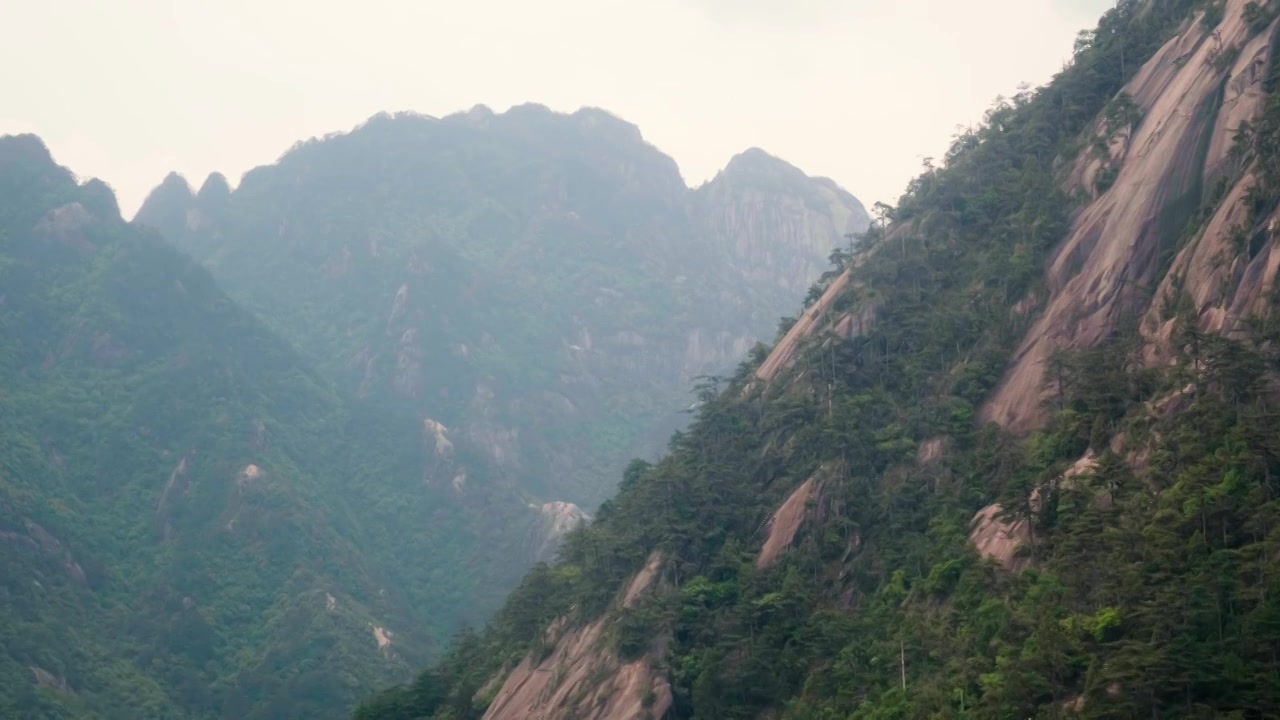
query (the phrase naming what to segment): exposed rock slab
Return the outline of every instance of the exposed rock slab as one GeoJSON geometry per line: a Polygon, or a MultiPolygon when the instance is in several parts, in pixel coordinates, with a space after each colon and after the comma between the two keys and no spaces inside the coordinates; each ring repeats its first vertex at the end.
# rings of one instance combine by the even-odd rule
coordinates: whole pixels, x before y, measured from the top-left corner
{"type": "Polygon", "coordinates": [[[1030,523],[1026,518],[1010,522],[999,518],[1004,508],[998,504],[992,504],[979,511],[972,520],[969,537],[971,543],[982,557],[994,560],[1009,572],[1018,572],[1026,568],[1029,563],[1029,559],[1017,556],[1018,549],[1030,539],[1030,523]]]}
{"type": "Polygon", "coordinates": [[[817,485],[815,478],[811,477],[794,490],[786,500],[773,514],[768,523],[768,535],[756,561],[756,569],[764,569],[772,566],[786,549],[790,547],[805,517],[808,501],[814,495],[817,485]]]}
{"type": "MultiPolygon", "coordinates": [[[[1078,215],[1069,234],[1048,267],[1049,302],[1023,340],[995,393],[982,408],[980,417],[1018,433],[1027,433],[1044,424],[1044,365],[1055,350],[1088,348],[1108,336],[1121,316],[1144,309],[1147,295],[1160,279],[1156,277],[1161,240],[1178,233],[1199,204],[1206,173],[1214,171],[1209,162],[1224,155],[1219,122],[1237,120],[1254,105],[1240,86],[1229,109],[1223,104],[1235,80],[1253,75],[1258,53],[1248,51],[1256,44],[1243,16],[1246,0],[1227,0],[1223,20],[1211,33],[1199,22],[1191,23],[1159,51],[1124,88],[1144,114],[1123,151],[1123,162],[1113,185],[1078,215]],[[1234,48],[1243,50],[1240,61],[1227,67],[1217,59],[1234,48]]],[[[1094,161],[1082,155],[1082,164],[1094,161]]]]}
{"type": "MultiPolygon", "coordinates": [[[[653,655],[625,663],[610,649],[602,636],[606,620],[601,619],[587,625],[570,629],[562,622],[555,623],[548,632],[559,635],[550,653],[541,661],[530,655],[509,673],[482,720],[635,720],[639,718],[657,720],[665,716],[672,703],[671,689],[666,680],[655,673],[653,667],[658,658],[653,655]]],[[[646,565],[628,584],[622,599],[622,606],[628,607],[653,586],[663,562],[662,556],[654,552],[646,565]]]]}

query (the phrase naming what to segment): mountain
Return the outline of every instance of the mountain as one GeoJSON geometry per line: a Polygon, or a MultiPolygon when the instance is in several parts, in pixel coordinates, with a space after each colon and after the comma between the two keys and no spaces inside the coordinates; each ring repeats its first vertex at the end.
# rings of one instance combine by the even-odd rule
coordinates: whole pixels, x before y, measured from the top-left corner
{"type": "Polygon", "coordinates": [[[833,182],[823,178],[813,179],[755,147],[732,158],[723,171],[694,192],[693,206],[699,234],[717,243],[717,256],[728,259],[745,282],[780,291],[770,302],[789,309],[830,266],[828,258],[833,249],[833,240],[852,231],[862,233],[870,223],[862,204],[833,182]]]}
{"type": "MultiPolygon", "coordinates": [[[[207,271],[147,229],[122,221],[111,189],[97,179],[81,183],[34,136],[0,137],[0,407],[0,717],[338,718],[372,688],[401,680],[430,658],[461,624],[480,622],[527,568],[530,542],[575,521],[553,513],[550,530],[507,485],[474,489],[477,511],[449,505],[455,490],[424,485],[423,473],[464,460],[450,451],[444,431],[389,411],[369,413],[351,403],[287,343],[223,294],[207,271]]],[[[211,181],[199,199],[216,203],[218,187],[211,181]]]]}
{"type": "Polygon", "coordinates": [[[498,116],[481,109],[440,121],[413,116],[375,118],[352,133],[299,145],[273,166],[256,169],[233,191],[224,176],[212,174],[195,193],[177,174],[164,179],[133,224],[122,220],[111,188],[99,180],[78,181],[35,136],[0,137],[0,477],[0,717],[322,718],[343,717],[361,696],[404,679],[436,656],[459,628],[483,622],[534,561],[553,557],[563,535],[591,518],[578,504],[594,507],[628,455],[684,423],[688,384],[698,373],[719,371],[773,327],[806,273],[816,275],[829,252],[867,223],[860,204],[841,190],[756,150],[748,173],[734,168],[696,191],[684,185],[673,162],[643,142],[635,128],[597,110],[563,116],[531,105],[498,116]],[[769,232],[806,260],[769,273],[769,232]],[[154,230],[163,229],[205,264],[174,248],[154,230]],[[741,194],[716,190],[730,181],[752,187],[741,194]],[[238,298],[228,297],[205,265],[224,278],[238,298]],[[730,233],[758,233],[735,250],[730,233]]]}
{"type": "Polygon", "coordinates": [[[1280,706],[1280,505],[1275,478],[1280,477],[1280,331],[1276,277],[1280,264],[1280,22],[1276,3],[1239,0],[1123,0],[1078,40],[1073,60],[1048,86],[996,103],[981,127],[958,135],[943,164],[915,178],[898,204],[781,335],[768,352],[749,355],[732,376],[703,385],[696,419],[657,463],[633,462],[591,523],[565,537],[557,563],[536,565],[483,632],[466,636],[413,683],[389,689],[357,710],[357,720],[432,718],[627,720],[634,718],[753,718],[1268,717],[1280,706]]]}
{"type": "Polygon", "coordinates": [[[735,158],[719,176],[694,191],[686,186],[674,162],[645,141],[636,127],[598,109],[584,109],[568,115],[525,104],[498,115],[483,106],[441,119],[409,114],[375,116],[356,130],[298,144],[273,165],[256,168],[228,195],[225,179],[215,174],[194,194],[181,177],[172,174],[151,195],[136,216],[206,264],[231,295],[292,342],[348,395],[372,408],[395,407],[446,429],[451,443],[473,453],[481,463],[428,476],[428,483],[458,485],[460,493],[497,475],[509,480],[536,506],[563,501],[588,510],[610,495],[618,474],[631,457],[657,455],[671,431],[683,425],[693,377],[726,371],[761,338],[772,337],[779,319],[829,265],[830,253],[868,225],[866,211],[853,196],[756,149],[735,158]]]}

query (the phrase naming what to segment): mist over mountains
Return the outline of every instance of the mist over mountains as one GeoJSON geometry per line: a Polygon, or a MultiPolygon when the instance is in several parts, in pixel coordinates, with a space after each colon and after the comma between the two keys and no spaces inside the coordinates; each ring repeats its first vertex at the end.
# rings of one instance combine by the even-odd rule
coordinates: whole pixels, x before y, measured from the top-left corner
{"type": "Polygon", "coordinates": [[[32,135],[0,142],[4,205],[3,304],[7,384],[3,539],[14,642],[6,642],[3,706],[25,717],[83,716],[214,717],[342,717],[359,696],[403,678],[439,653],[460,626],[482,624],[530,563],[552,558],[563,534],[582,523],[614,489],[630,457],[655,454],[686,420],[696,376],[726,372],[775,327],[850,234],[867,228],[866,212],[852,196],[757,149],[741,154],[712,183],[690,190],[669,158],[643,141],[637,128],[599,110],[560,115],[537,105],[496,114],[481,108],[439,120],[414,115],[376,116],[355,130],[296,145],[276,163],[249,172],[235,188],[215,173],[195,191],[177,174],[163,180],[129,224],[102,181],[78,182],[32,135]]]}

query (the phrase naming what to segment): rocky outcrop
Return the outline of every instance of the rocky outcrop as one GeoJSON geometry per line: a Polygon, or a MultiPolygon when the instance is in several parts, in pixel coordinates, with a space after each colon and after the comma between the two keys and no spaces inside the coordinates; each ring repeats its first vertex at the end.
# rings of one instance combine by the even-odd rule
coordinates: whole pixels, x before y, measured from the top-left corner
{"type": "MultiPolygon", "coordinates": [[[[1252,290],[1229,299],[1218,295],[1222,275],[1248,275],[1248,268],[1222,256],[1242,190],[1239,184],[1199,240],[1181,252],[1169,277],[1158,277],[1160,249],[1179,235],[1209,187],[1223,175],[1231,137],[1241,122],[1257,113],[1256,84],[1261,83],[1259,64],[1266,62],[1270,32],[1256,33],[1244,19],[1246,0],[1226,0],[1222,20],[1215,28],[1193,21],[1163,47],[1124,88],[1121,97],[1131,99],[1141,118],[1119,133],[1101,118],[1095,131],[1111,149],[1105,160],[1085,151],[1077,161],[1071,182],[1079,189],[1098,173],[1101,162],[1119,167],[1113,184],[1076,216],[1070,232],[1048,267],[1048,304],[1032,324],[997,389],[981,410],[981,418],[1022,434],[1041,426],[1046,419],[1044,365],[1054,351],[1092,347],[1110,334],[1121,316],[1143,311],[1153,288],[1182,282],[1199,295],[1198,306],[1228,303],[1249,306],[1258,298],[1252,290]],[[1216,270],[1208,269],[1216,262],[1225,263],[1216,270]]],[[[1227,324],[1226,314],[1202,308],[1204,326],[1222,330],[1227,324]]],[[[1254,267],[1250,289],[1262,289],[1270,253],[1254,267]]],[[[1148,320],[1149,327],[1161,328],[1168,322],[1157,309],[1148,320]]]]}
{"type": "Polygon", "coordinates": [[[865,336],[871,329],[874,324],[876,316],[876,308],[872,305],[866,305],[860,311],[846,313],[834,324],[833,332],[843,340],[850,340],[865,336]]]}
{"type": "Polygon", "coordinates": [[[860,202],[829,180],[808,178],[798,169],[758,148],[753,148],[732,158],[723,171],[695,192],[695,207],[706,233],[721,245],[724,257],[731,258],[747,281],[764,283],[785,289],[794,297],[800,297],[828,265],[828,257],[845,235],[864,233],[869,224],[869,216],[860,202]]]}
{"type": "Polygon", "coordinates": [[[628,582],[622,595],[621,606],[625,608],[630,608],[650,589],[657,578],[665,560],[661,553],[654,552],[649,557],[644,567],[628,582]]]}
{"type": "Polygon", "coordinates": [[[74,248],[82,254],[90,254],[96,250],[96,246],[88,238],[85,231],[93,222],[92,214],[79,202],[72,202],[52,210],[43,217],[34,228],[35,237],[44,242],[52,242],[74,248]]]}
{"type": "Polygon", "coordinates": [[[156,518],[160,531],[162,539],[167,542],[171,539],[174,531],[171,521],[171,515],[174,505],[189,492],[190,482],[188,475],[188,466],[195,453],[189,453],[182,457],[173,469],[163,487],[156,508],[156,518]]]}
{"type": "Polygon", "coordinates": [[[804,521],[809,501],[815,495],[818,488],[816,477],[811,477],[799,486],[770,517],[767,523],[768,535],[757,557],[755,565],[757,569],[765,569],[772,566],[786,549],[791,546],[800,527],[804,521]]]}
{"type": "MultiPolygon", "coordinates": [[[[635,661],[624,662],[609,647],[604,635],[607,621],[603,618],[584,626],[572,628],[564,621],[554,623],[547,632],[551,650],[542,660],[530,655],[507,674],[483,718],[487,720],[560,720],[573,717],[597,720],[662,719],[671,707],[672,697],[669,683],[652,669],[661,652],[657,650],[635,661]]],[[[654,587],[663,559],[655,552],[644,569],[628,582],[619,600],[622,607],[628,606],[654,587]]]]}
{"type": "Polygon", "coordinates": [[[755,376],[757,380],[770,381],[781,371],[791,366],[801,343],[807,338],[825,329],[833,330],[840,338],[849,339],[868,333],[875,321],[876,309],[869,304],[833,318],[832,308],[850,286],[853,272],[864,263],[871,253],[903,234],[910,233],[912,229],[909,223],[891,230],[885,241],[857,252],[844,271],[831,280],[816,302],[805,310],[756,370],[755,376]]]}
{"type": "MultiPolygon", "coordinates": [[[[993,560],[1009,572],[1020,572],[1030,565],[1030,560],[1018,551],[1032,540],[1033,534],[1030,518],[1025,516],[1014,518],[1005,518],[1005,508],[997,503],[983,508],[971,520],[969,538],[970,543],[982,557],[993,560]]],[[[1061,475],[1047,483],[1048,489],[1076,487],[1079,477],[1093,470],[1097,465],[1097,458],[1091,449],[1064,471],[1061,475]]],[[[1027,510],[1033,515],[1041,512],[1043,501],[1042,488],[1035,488],[1029,496],[1027,510]]]]}
{"type": "Polygon", "coordinates": [[[945,437],[935,437],[921,443],[917,449],[916,461],[918,465],[924,466],[935,463],[942,459],[948,448],[949,439],[945,437]]]}
{"type": "Polygon", "coordinates": [[[992,504],[979,511],[971,521],[969,538],[970,542],[982,557],[993,560],[1009,572],[1018,572],[1026,568],[1030,560],[1018,555],[1018,550],[1030,539],[1031,533],[1030,522],[1025,518],[1013,520],[1002,519],[1004,508],[999,504],[992,504]]]}
{"type": "Polygon", "coordinates": [[[565,535],[589,521],[590,517],[575,504],[557,501],[540,505],[531,504],[530,507],[538,516],[531,533],[530,548],[533,562],[548,562],[553,560],[565,535]]]}
{"type": "Polygon", "coordinates": [[[635,720],[639,718],[658,720],[665,715],[672,702],[670,686],[665,679],[655,675],[647,658],[623,664],[614,653],[604,647],[603,631],[606,622],[599,620],[589,625],[566,632],[558,638],[550,656],[538,663],[528,656],[508,676],[482,720],[560,720],[571,717],[590,718],[594,720],[635,720]]]}
{"type": "Polygon", "coordinates": [[[32,674],[32,678],[35,684],[40,687],[53,689],[65,693],[72,693],[71,689],[65,677],[53,673],[43,668],[34,665],[29,667],[32,674]]]}
{"type": "Polygon", "coordinates": [[[850,281],[850,272],[846,270],[837,277],[814,305],[807,309],[776,345],[755,373],[757,379],[765,381],[771,380],[782,370],[790,366],[801,341],[812,334],[827,315],[831,307],[850,281]]]}
{"type": "Polygon", "coordinates": [[[52,559],[60,566],[67,578],[77,585],[84,587],[88,587],[88,578],[82,566],[60,540],[39,524],[29,519],[23,519],[24,532],[0,531],[0,542],[17,544],[26,551],[42,554],[52,559]]]}

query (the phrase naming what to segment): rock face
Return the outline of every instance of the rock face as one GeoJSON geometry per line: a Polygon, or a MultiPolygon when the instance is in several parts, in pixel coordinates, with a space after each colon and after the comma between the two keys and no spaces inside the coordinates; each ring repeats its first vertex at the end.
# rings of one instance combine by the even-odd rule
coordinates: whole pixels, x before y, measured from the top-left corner
{"type": "Polygon", "coordinates": [[[813,282],[829,266],[828,257],[844,235],[864,232],[870,220],[861,202],[829,180],[808,178],[798,169],[755,147],[733,158],[722,172],[694,193],[695,212],[707,235],[722,245],[721,255],[733,262],[744,279],[764,289],[774,287],[785,291],[792,298],[801,297],[813,282]]]}
{"type": "MultiPolygon", "coordinates": [[[[483,716],[484,720],[550,720],[569,717],[589,717],[595,720],[635,720],[639,718],[661,720],[673,704],[669,683],[654,671],[660,651],[630,662],[623,662],[611,648],[603,632],[607,626],[603,619],[584,626],[571,628],[564,622],[558,622],[548,629],[548,641],[553,648],[541,661],[530,655],[506,675],[499,690],[483,716]]],[[[617,601],[622,608],[630,607],[643,595],[653,591],[664,558],[655,552],[643,569],[629,580],[617,601]]]]}
{"type": "Polygon", "coordinates": [[[484,720],[548,720],[567,717],[589,717],[595,720],[635,720],[639,718],[660,720],[671,706],[671,691],[665,680],[655,676],[646,659],[623,663],[611,652],[602,647],[604,640],[601,635],[606,623],[598,621],[589,625],[569,631],[559,638],[551,655],[538,664],[528,657],[510,673],[484,716],[484,720]],[[646,707],[646,695],[652,696],[646,707]]]}
{"type": "Polygon", "coordinates": [[[693,377],[729,370],[759,340],[772,340],[778,317],[789,312],[828,263],[828,255],[869,224],[861,203],[827,179],[814,178],[758,149],[739,154],[715,179],[694,190],[685,185],[673,160],[645,142],[636,127],[598,109],[566,115],[528,104],[498,115],[483,107],[441,119],[413,115],[377,116],[352,132],[302,143],[273,165],[252,170],[232,193],[221,176],[211,177],[196,195],[180,177],[170,175],[144,204],[135,221],[155,227],[207,265],[231,294],[288,336],[348,391],[376,408],[394,406],[447,425],[472,487],[495,473],[509,478],[540,502],[556,498],[590,508],[608,496],[627,459],[656,454],[680,423],[693,377]]]}
{"type": "MultiPolygon", "coordinates": [[[[1099,120],[1094,132],[1110,150],[1106,158],[1085,151],[1077,160],[1071,178],[1072,189],[1095,192],[1095,179],[1104,166],[1118,171],[1112,184],[1080,213],[1047,270],[1049,296],[1046,307],[1031,326],[996,392],[983,406],[981,417],[1023,434],[1039,427],[1046,419],[1044,367],[1053,351],[1092,347],[1110,334],[1120,317],[1146,310],[1145,329],[1154,343],[1167,338],[1170,322],[1163,309],[1179,287],[1191,295],[1202,329],[1226,332],[1263,298],[1273,282],[1278,264],[1274,235],[1263,237],[1263,248],[1251,255],[1232,246],[1237,230],[1251,237],[1269,226],[1269,217],[1258,229],[1238,227],[1245,217],[1243,203],[1254,180],[1252,169],[1230,175],[1228,157],[1236,131],[1260,112],[1265,69],[1269,66],[1273,25],[1261,32],[1246,20],[1247,0],[1229,0],[1223,4],[1223,20],[1215,26],[1192,21],[1160,50],[1122,90],[1138,111],[1127,126],[1116,128],[1105,118],[1099,120]],[[1174,241],[1214,186],[1224,181],[1229,191],[1209,224],[1177,253],[1171,270],[1161,275],[1160,256],[1174,241]],[[1151,289],[1160,288],[1151,301],[1151,289]]],[[[1154,346],[1150,358],[1161,355],[1154,346]]]]}
{"type": "Polygon", "coordinates": [[[531,554],[533,562],[552,562],[561,541],[566,534],[589,521],[590,517],[575,504],[562,502],[551,502],[540,506],[532,505],[538,514],[538,521],[534,526],[530,543],[531,554]]]}
{"type": "Polygon", "coordinates": [[[812,477],[799,486],[771,516],[767,523],[768,534],[755,563],[757,569],[765,569],[772,566],[778,558],[793,542],[805,518],[808,504],[819,489],[817,477],[812,477]]]}
{"type": "Polygon", "coordinates": [[[976,514],[972,521],[969,538],[971,543],[981,556],[993,560],[1006,570],[1012,572],[1019,572],[1028,565],[1027,558],[1018,556],[1017,552],[1031,537],[1030,521],[1026,519],[1008,520],[1000,519],[1004,509],[998,504],[993,504],[984,508],[976,514]]]}

